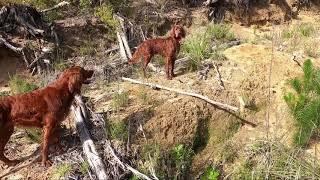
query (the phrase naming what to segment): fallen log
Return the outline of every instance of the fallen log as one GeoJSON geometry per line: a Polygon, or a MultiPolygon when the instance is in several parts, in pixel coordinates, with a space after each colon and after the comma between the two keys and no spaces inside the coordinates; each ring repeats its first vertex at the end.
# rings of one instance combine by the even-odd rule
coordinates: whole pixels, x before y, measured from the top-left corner
{"type": "Polygon", "coordinates": [[[222,109],[235,112],[239,110],[239,108],[226,104],[215,101],[212,100],[205,96],[199,94],[187,92],[182,91],[182,90],[170,88],[155,84],[143,82],[136,80],[124,77],[122,77],[122,80],[131,82],[132,83],[144,85],[151,87],[154,89],[163,89],[169,91],[175,92],[181,94],[190,96],[198,98],[203,100],[213,105],[217,106],[222,109]]]}
{"type": "MultiPolygon", "coordinates": [[[[85,121],[89,119],[89,115],[88,110],[82,99],[80,95],[76,95],[75,98],[76,103],[77,101],[77,106],[72,105],[74,106],[71,107],[75,117],[77,130],[79,133],[81,141],[82,141],[84,152],[87,157],[87,159],[91,168],[96,172],[98,179],[108,179],[102,159],[99,157],[93,142],[90,137],[90,134],[88,130],[85,125],[85,121]]],[[[147,180],[151,180],[151,178],[150,178],[144,174],[143,174],[129,165],[125,163],[122,162],[116,155],[110,144],[109,140],[106,140],[105,146],[106,145],[108,149],[108,151],[113,158],[113,159],[123,170],[127,170],[126,169],[130,171],[134,174],[139,177],[147,180]]],[[[102,118],[94,115],[96,114],[93,114],[94,119],[95,118],[102,118]]],[[[104,122],[104,119],[101,120],[104,122]]]]}
{"type": "Polygon", "coordinates": [[[75,100],[78,104],[78,106],[72,105],[71,109],[72,109],[74,116],[76,124],[77,131],[79,134],[82,144],[84,153],[91,168],[95,173],[96,174],[98,179],[108,179],[107,174],[105,170],[105,166],[97,151],[96,150],[95,146],[90,136],[90,134],[85,124],[85,120],[88,120],[88,114],[81,97],[80,95],[76,95],[75,100]]]}

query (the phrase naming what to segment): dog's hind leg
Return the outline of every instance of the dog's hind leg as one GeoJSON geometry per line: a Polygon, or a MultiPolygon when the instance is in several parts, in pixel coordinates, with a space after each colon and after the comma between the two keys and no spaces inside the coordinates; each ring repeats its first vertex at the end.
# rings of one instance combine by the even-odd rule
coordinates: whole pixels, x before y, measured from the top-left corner
{"type": "Polygon", "coordinates": [[[11,135],[12,135],[14,130],[14,126],[12,125],[4,124],[4,126],[0,127],[0,160],[4,162],[7,165],[11,166],[16,164],[20,162],[21,161],[15,160],[9,160],[4,154],[5,147],[9,140],[11,135]]]}
{"type": "Polygon", "coordinates": [[[145,78],[146,76],[146,70],[147,66],[151,60],[152,56],[151,53],[148,53],[144,55],[143,58],[143,74],[145,78]]]}

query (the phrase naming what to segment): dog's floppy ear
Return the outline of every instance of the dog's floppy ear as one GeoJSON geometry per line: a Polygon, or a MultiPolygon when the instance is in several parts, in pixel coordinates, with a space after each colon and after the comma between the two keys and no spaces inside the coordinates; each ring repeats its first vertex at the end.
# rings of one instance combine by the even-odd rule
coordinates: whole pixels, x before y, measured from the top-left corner
{"type": "Polygon", "coordinates": [[[69,77],[68,84],[69,92],[73,94],[81,93],[80,92],[81,86],[80,77],[76,75],[72,75],[69,77]]]}

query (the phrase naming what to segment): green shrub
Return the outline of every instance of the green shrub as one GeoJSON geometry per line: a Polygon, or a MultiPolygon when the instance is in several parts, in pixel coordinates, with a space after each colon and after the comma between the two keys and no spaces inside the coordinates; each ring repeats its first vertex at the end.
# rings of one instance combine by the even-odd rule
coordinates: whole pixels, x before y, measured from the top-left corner
{"type": "Polygon", "coordinates": [[[118,122],[113,122],[109,124],[108,123],[107,131],[109,136],[113,139],[117,139],[122,140],[122,141],[126,139],[128,135],[127,125],[122,121],[118,122]]]}
{"type": "Polygon", "coordinates": [[[83,161],[81,164],[80,168],[80,172],[83,174],[87,174],[90,168],[90,166],[88,162],[89,161],[83,161]]]}
{"type": "Polygon", "coordinates": [[[216,24],[214,25],[209,25],[207,31],[209,37],[212,37],[217,40],[226,40],[228,41],[236,39],[234,33],[230,31],[231,27],[225,24],[216,24]]]}
{"type": "Polygon", "coordinates": [[[34,90],[38,88],[37,85],[27,82],[26,80],[17,75],[13,75],[15,76],[10,76],[9,83],[9,87],[10,87],[13,94],[17,94],[29,92],[34,90]]]}
{"type": "Polygon", "coordinates": [[[191,148],[187,146],[182,144],[178,144],[171,150],[170,154],[174,164],[175,170],[175,179],[183,179],[187,178],[190,172],[190,168],[192,163],[192,158],[194,154],[192,149],[191,148]]]}
{"type": "Polygon", "coordinates": [[[218,180],[220,174],[218,170],[211,166],[210,166],[208,167],[207,167],[204,173],[200,178],[200,180],[218,180]]]}
{"type": "Polygon", "coordinates": [[[191,59],[189,65],[189,70],[193,71],[197,70],[202,60],[206,59],[211,58],[215,60],[221,60],[225,59],[225,58],[221,52],[226,48],[224,47],[220,47],[220,46],[223,42],[233,40],[235,37],[234,33],[231,32],[229,26],[221,24],[217,25],[208,25],[205,30],[204,32],[197,32],[188,36],[187,37],[182,46],[182,50],[183,54],[190,57],[191,59]],[[212,48],[213,38],[216,42],[215,43],[217,47],[214,49],[212,48]]]}
{"type": "Polygon", "coordinates": [[[278,141],[259,140],[254,144],[246,148],[246,157],[244,162],[239,163],[239,166],[235,168],[235,169],[230,176],[230,179],[296,179],[320,179],[320,167],[319,163],[315,161],[315,157],[310,156],[310,154],[303,151],[299,148],[289,148],[285,146],[278,141]]]}
{"type": "Polygon", "coordinates": [[[65,164],[61,164],[57,166],[55,170],[54,170],[52,175],[52,179],[59,179],[63,177],[67,174],[72,170],[72,168],[71,164],[63,163],[65,164]]]}
{"type": "Polygon", "coordinates": [[[101,20],[108,26],[113,30],[117,30],[116,29],[118,26],[118,22],[113,17],[114,10],[112,5],[108,4],[103,4],[103,5],[96,8],[94,14],[95,16],[100,17],[101,20]]]}
{"type": "Polygon", "coordinates": [[[141,156],[141,160],[138,165],[140,171],[141,170],[143,173],[148,174],[149,174],[151,169],[153,169],[158,177],[159,177],[161,180],[164,174],[162,169],[162,165],[163,155],[160,149],[160,147],[157,143],[149,142],[142,146],[141,156]]]}
{"type": "Polygon", "coordinates": [[[286,39],[290,39],[294,37],[294,36],[309,37],[313,36],[315,34],[316,30],[316,29],[313,24],[309,23],[300,23],[302,24],[298,24],[290,28],[287,28],[282,31],[282,37],[286,39]]]}
{"type": "Polygon", "coordinates": [[[315,69],[310,59],[304,62],[303,69],[304,75],[300,78],[295,78],[290,80],[290,84],[294,91],[294,93],[290,92],[285,94],[284,99],[288,105],[293,115],[296,122],[297,131],[294,137],[294,143],[298,146],[305,146],[308,144],[309,140],[320,127],[320,78],[320,69],[315,69]]]}
{"type": "Polygon", "coordinates": [[[88,10],[89,9],[91,5],[91,1],[89,0],[81,0],[79,1],[79,5],[82,11],[83,10],[88,10]]]}

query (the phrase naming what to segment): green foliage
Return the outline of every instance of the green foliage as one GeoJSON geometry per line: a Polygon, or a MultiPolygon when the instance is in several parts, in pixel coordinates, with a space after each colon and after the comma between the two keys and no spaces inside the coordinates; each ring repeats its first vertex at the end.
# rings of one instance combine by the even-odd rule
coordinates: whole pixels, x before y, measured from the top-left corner
{"type": "Polygon", "coordinates": [[[110,30],[116,30],[116,29],[118,26],[118,22],[113,17],[114,10],[112,5],[108,4],[103,4],[103,5],[96,8],[94,14],[96,16],[100,17],[101,20],[107,25],[112,29],[110,30]]]}
{"type": "Polygon", "coordinates": [[[107,125],[107,133],[112,139],[125,140],[126,137],[127,139],[128,134],[127,125],[122,121],[118,122],[113,122],[107,125]]]}
{"type": "Polygon", "coordinates": [[[290,39],[296,36],[306,37],[310,37],[315,34],[316,30],[316,29],[313,24],[309,23],[300,23],[302,24],[298,24],[290,28],[287,28],[282,31],[282,37],[286,39],[290,39]]]}
{"type": "Polygon", "coordinates": [[[67,63],[63,62],[54,62],[53,66],[55,70],[62,72],[63,71],[68,68],[68,67],[67,63]]]}
{"type": "Polygon", "coordinates": [[[235,169],[231,175],[231,179],[320,179],[320,167],[319,163],[314,161],[314,158],[317,158],[309,155],[300,149],[295,148],[291,148],[285,147],[282,143],[275,141],[271,141],[273,142],[263,140],[256,143],[246,148],[246,156],[245,161],[240,163],[235,169]]]}
{"type": "Polygon", "coordinates": [[[138,164],[139,168],[143,173],[148,174],[150,171],[150,169],[154,169],[155,172],[157,176],[161,179],[162,179],[164,172],[163,174],[162,165],[163,157],[161,152],[160,147],[157,143],[149,142],[142,146],[141,156],[141,160],[138,164]]]}
{"type": "Polygon", "coordinates": [[[188,146],[182,144],[178,144],[169,151],[165,151],[161,150],[159,144],[151,142],[149,142],[142,146],[142,149],[138,163],[138,169],[142,172],[146,174],[150,174],[150,170],[154,171],[159,179],[188,179],[190,175],[190,171],[192,160],[194,154],[192,149],[188,146]]]}
{"type": "Polygon", "coordinates": [[[216,25],[208,25],[205,30],[204,32],[197,32],[192,34],[188,36],[187,37],[182,46],[182,50],[183,54],[189,56],[191,59],[189,66],[190,71],[194,71],[198,69],[198,67],[202,60],[206,59],[211,58],[215,60],[221,60],[225,59],[221,52],[226,48],[220,47],[219,47],[223,42],[233,40],[235,37],[234,33],[231,32],[229,26],[222,24],[218,24],[216,25]],[[213,38],[216,42],[217,48],[213,49],[212,46],[212,42],[213,38]]]}
{"type": "Polygon", "coordinates": [[[294,35],[294,31],[288,28],[287,28],[283,30],[281,34],[282,38],[289,39],[293,37],[294,35]]]}
{"type": "Polygon", "coordinates": [[[0,97],[3,96],[7,96],[11,94],[7,91],[2,91],[4,92],[0,92],[0,97]]]}
{"type": "Polygon", "coordinates": [[[129,103],[129,96],[128,92],[117,92],[119,93],[115,93],[112,98],[112,105],[113,109],[117,111],[122,107],[126,107],[129,103]]]}
{"type": "Polygon", "coordinates": [[[189,56],[191,59],[189,66],[189,68],[192,72],[193,71],[197,70],[199,65],[201,61],[207,58],[209,58],[210,54],[210,40],[206,38],[203,34],[198,34],[193,34],[187,37],[183,45],[182,46],[182,51],[183,51],[185,55],[189,56]]]}
{"type": "Polygon", "coordinates": [[[90,8],[91,4],[90,0],[80,0],[79,3],[80,8],[83,10],[88,10],[90,8]]]}
{"type": "Polygon", "coordinates": [[[208,166],[210,167],[207,167],[204,173],[200,178],[200,180],[218,180],[218,179],[220,175],[219,171],[213,167],[212,166],[208,166]]]}
{"type": "Polygon", "coordinates": [[[320,126],[320,74],[320,70],[313,67],[311,60],[306,60],[303,66],[303,71],[304,73],[303,77],[297,78],[290,80],[290,84],[293,89],[295,93],[290,92],[285,94],[284,98],[294,117],[296,121],[297,131],[294,137],[294,143],[298,146],[305,146],[308,144],[309,140],[315,132],[320,126]]]}
{"type": "Polygon", "coordinates": [[[42,133],[40,129],[32,128],[28,128],[30,129],[26,129],[27,137],[33,142],[40,143],[42,139],[42,133]]]}
{"type": "Polygon", "coordinates": [[[72,168],[71,164],[63,163],[65,164],[61,164],[57,166],[52,175],[52,179],[59,179],[63,177],[69,173],[72,169],[72,168]]]}
{"type": "Polygon", "coordinates": [[[194,154],[192,149],[191,148],[187,146],[182,144],[178,144],[171,150],[170,154],[172,159],[175,166],[176,171],[175,175],[175,179],[182,179],[186,178],[189,173],[192,161],[192,158],[194,154]]]}
{"type": "Polygon", "coordinates": [[[26,93],[34,90],[38,88],[37,85],[27,82],[26,80],[21,77],[17,75],[13,75],[15,76],[10,76],[9,82],[9,86],[11,89],[11,90],[13,93],[14,94],[26,93]]]}
{"type": "Polygon", "coordinates": [[[315,28],[313,24],[309,23],[303,23],[298,26],[298,31],[301,35],[305,37],[309,37],[315,33],[315,28]]]}
{"type": "Polygon", "coordinates": [[[217,24],[213,25],[209,25],[207,31],[209,37],[212,37],[217,40],[226,40],[228,41],[236,39],[235,38],[235,34],[230,31],[231,27],[225,24],[217,24]]]}
{"type": "Polygon", "coordinates": [[[130,180],[139,180],[139,177],[135,175],[134,174],[131,178],[130,176],[130,180]]]}
{"type": "Polygon", "coordinates": [[[90,168],[90,166],[88,162],[89,161],[83,161],[80,166],[80,172],[83,174],[87,174],[90,168]]]}

